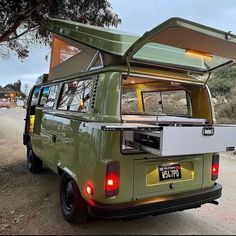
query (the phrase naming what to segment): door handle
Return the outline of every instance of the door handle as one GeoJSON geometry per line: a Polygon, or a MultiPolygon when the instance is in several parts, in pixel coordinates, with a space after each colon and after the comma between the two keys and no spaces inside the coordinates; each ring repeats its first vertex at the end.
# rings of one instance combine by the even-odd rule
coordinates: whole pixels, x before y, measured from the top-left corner
{"type": "Polygon", "coordinates": [[[56,143],[57,135],[56,134],[52,134],[52,137],[51,138],[53,143],[56,143]]]}
{"type": "Polygon", "coordinates": [[[213,136],[214,134],[214,127],[204,127],[202,130],[202,134],[205,136],[213,136]]]}

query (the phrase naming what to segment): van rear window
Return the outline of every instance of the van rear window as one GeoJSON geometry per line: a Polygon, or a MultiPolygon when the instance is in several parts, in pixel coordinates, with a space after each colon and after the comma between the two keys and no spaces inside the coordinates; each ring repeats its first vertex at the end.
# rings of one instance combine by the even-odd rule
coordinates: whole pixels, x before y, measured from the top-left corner
{"type": "Polygon", "coordinates": [[[81,112],[85,112],[88,110],[91,93],[93,84],[93,80],[89,79],[91,80],[75,81],[66,83],[63,85],[62,94],[59,102],[58,109],[61,110],[77,111],[81,112]]]}
{"type": "Polygon", "coordinates": [[[143,92],[142,94],[144,109],[145,112],[150,114],[167,115],[176,115],[185,116],[189,115],[189,113],[187,103],[187,95],[185,91],[183,90],[179,90],[177,91],[163,91],[159,92],[155,91],[149,92],[143,92]]]}
{"type": "Polygon", "coordinates": [[[130,89],[124,89],[122,95],[122,114],[134,114],[141,115],[139,114],[148,115],[163,115],[186,116],[191,116],[191,105],[189,100],[188,95],[184,90],[159,91],[152,90],[150,91],[147,90],[141,91],[141,96],[138,96],[137,90],[134,88],[130,89]]]}

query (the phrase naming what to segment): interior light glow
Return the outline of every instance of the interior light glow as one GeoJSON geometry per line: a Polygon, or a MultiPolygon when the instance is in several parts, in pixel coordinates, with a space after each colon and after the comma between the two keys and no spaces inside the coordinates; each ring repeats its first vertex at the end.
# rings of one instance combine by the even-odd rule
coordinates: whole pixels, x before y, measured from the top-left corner
{"type": "Polygon", "coordinates": [[[191,56],[192,57],[204,59],[208,60],[212,60],[213,58],[213,56],[207,53],[193,50],[191,49],[186,49],[185,53],[187,56],[191,56]]]}

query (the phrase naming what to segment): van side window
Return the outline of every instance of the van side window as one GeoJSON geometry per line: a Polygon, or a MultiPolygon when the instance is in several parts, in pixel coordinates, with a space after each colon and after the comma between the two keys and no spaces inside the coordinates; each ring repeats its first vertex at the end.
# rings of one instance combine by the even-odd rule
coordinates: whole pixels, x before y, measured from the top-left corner
{"type": "Polygon", "coordinates": [[[92,88],[93,84],[93,80],[89,79],[91,80],[76,81],[65,83],[62,90],[62,94],[59,102],[58,109],[61,110],[78,111],[82,112],[86,112],[88,109],[91,93],[92,88]]]}
{"type": "Polygon", "coordinates": [[[52,86],[48,86],[43,88],[43,90],[40,102],[40,106],[42,106],[46,108],[52,108],[54,105],[56,97],[58,86],[59,85],[54,85],[52,86]]]}
{"type": "Polygon", "coordinates": [[[41,89],[41,88],[38,87],[34,89],[32,97],[30,106],[34,106],[38,104],[39,97],[41,89]]]}

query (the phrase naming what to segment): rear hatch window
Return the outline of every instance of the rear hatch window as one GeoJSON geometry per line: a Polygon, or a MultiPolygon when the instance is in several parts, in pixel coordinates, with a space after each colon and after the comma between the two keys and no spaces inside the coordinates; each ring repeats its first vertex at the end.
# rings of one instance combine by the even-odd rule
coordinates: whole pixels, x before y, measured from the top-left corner
{"type": "Polygon", "coordinates": [[[121,106],[122,110],[122,115],[142,115],[159,116],[163,115],[172,116],[177,116],[192,117],[192,110],[190,98],[188,94],[185,90],[178,87],[174,91],[174,88],[162,88],[158,87],[158,83],[153,83],[152,87],[149,85],[145,85],[142,83],[138,83],[139,79],[136,79],[136,83],[133,84],[132,88],[125,86],[122,91],[122,102],[121,106]]]}

